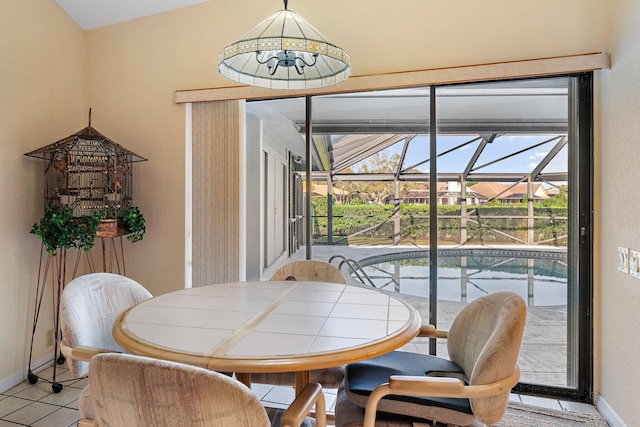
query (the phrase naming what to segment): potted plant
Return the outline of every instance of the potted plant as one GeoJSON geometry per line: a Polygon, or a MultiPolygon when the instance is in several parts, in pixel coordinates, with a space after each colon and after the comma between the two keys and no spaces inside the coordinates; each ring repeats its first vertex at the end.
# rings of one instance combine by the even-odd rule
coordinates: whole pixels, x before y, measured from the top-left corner
{"type": "Polygon", "coordinates": [[[114,209],[107,210],[107,217],[100,219],[97,230],[97,237],[115,237],[127,235],[127,239],[132,242],[137,242],[143,239],[146,230],[145,223],[145,219],[138,207],[132,206],[122,212],[122,216],[116,217],[117,213],[114,209]]]}
{"type": "Polygon", "coordinates": [[[100,222],[103,216],[103,212],[94,212],[90,215],[81,217],[73,217],[73,208],[63,205],[58,206],[46,205],[45,212],[39,223],[34,224],[30,232],[41,239],[49,254],[56,256],[57,249],[65,249],[76,248],[87,251],[93,247],[97,229],[100,222]]]}

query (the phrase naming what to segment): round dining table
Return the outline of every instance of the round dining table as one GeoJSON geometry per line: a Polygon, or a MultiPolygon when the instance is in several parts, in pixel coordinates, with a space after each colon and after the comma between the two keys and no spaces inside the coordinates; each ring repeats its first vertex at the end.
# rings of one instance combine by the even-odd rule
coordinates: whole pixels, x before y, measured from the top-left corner
{"type": "Polygon", "coordinates": [[[239,380],[250,386],[251,373],[296,372],[296,389],[300,391],[309,380],[309,371],[347,364],[375,357],[392,351],[411,341],[420,332],[420,315],[411,305],[373,288],[324,282],[298,281],[247,281],[188,288],[154,297],[131,307],[120,315],[113,327],[113,335],[117,343],[131,353],[189,364],[221,372],[234,372],[239,380]]]}

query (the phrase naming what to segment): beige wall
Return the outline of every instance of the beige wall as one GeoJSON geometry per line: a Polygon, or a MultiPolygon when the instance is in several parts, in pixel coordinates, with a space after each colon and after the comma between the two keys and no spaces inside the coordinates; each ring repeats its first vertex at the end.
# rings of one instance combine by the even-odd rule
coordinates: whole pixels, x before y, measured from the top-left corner
{"type": "MultiPolygon", "coordinates": [[[[134,198],[147,218],[148,231],[144,241],[126,246],[128,275],[143,283],[155,295],[179,288],[184,281],[184,106],[173,103],[174,90],[235,86],[216,72],[217,52],[281,6],[280,1],[217,0],[180,10],[82,33],[59,9],[54,0],[1,0],[0,27],[4,33],[0,40],[0,158],[2,175],[0,221],[4,257],[0,260],[3,294],[0,307],[2,356],[0,382],[25,368],[39,244],[27,231],[41,214],[41,164],[21,154],[62,137],[86,125],[86,109],[93,107],[93,127],[150,161],[134,165],[134,198]]],[[[623,325],[632,325],[637,317],[639,282],[614,271],[617,245],[640,249],[639,231],[634,222],[638,205],[631,184],[639,178],[634,137],[638,137],[639,95],[636,76],[640,74],[638,29],[640,25],[637,0],[485,0],[409,0],[397,3],[386,0],[351,1],[327,0],[322,2],[294,1],[289,5],[352,55],[354,75],[361,75],[604,51],[613,50],[613,68],[600,74],[602,110],[595,113],[603,143],[597,145],[597,225],[601,238],[595,269],[599,272],[596,285],[604,283],[600,306],[602,341],[597,341],[599,379],[604,400],[631,426],[640,419],[635,399],[640,373],[624,368],[639,351],[638,339],[627,334],[623,325]],[[613,230],[607,224],[621,224],[613,230]]],[[[47,351],[37,348],[40,356],[47,351]]]]}
{"type": "MultiPolygon", "coordinates": [[[[86,117],[83,81],[85,64],[84,49],[84,34],[53,1],[31,0],[0,0],[0,233],[1,250],[0,263],[0,384],[22,379],[22,369],[26,370],[36,288],[40,243],[36,237],[29,234],[31,227],[43,213],[43,163],[22,154],[53,142],[74,132],[86,125],[86,117]]],[[[37,333],[33,361],[41,360],[48,352],[44,347],[44,334],[41,330],[37,333]]],[[[44,295],[42,314],[51,326],[51,290],[44,295]]]]}
{"type": "Polygon", "coordinates": [[[620,246],[640,251],[640,200],[636,186],[640,179],[640,73],[640,3],[636,0],[614,0],[612,4],[611,70],[601,72],[600,95],[601,102],[599,146],[597,151],[599,198],[597,227],[600,237],[599,256],[595,259],[599,272],[600,292],[596,294],[600,312],[600,361],[596,367],[600,372],[600,393],[621,419],[629,426],[640,425],[640,406],[636,400],[640,386],[640,374],[636,362],[640,353],[640,338],[634,333],[640,315],[640,280],[617,271],[617,251],[620,246]]]}

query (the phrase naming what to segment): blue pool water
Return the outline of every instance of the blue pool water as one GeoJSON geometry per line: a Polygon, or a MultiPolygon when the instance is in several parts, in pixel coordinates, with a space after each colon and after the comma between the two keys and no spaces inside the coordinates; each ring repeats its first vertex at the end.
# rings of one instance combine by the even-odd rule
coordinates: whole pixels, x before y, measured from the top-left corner
{"type": "MultiPolygon", "coordinates": [[[[486,294],[506,290],[518,293],[531,306],[567,306],[567,260],[566,251],[559,250],[495,249],[443,249],[438,251],[438,300],[468,302],[486,294]]],[[[364,259],[359,262],[377,288],[406,294],[425,297],[429,296],[429,252],[425,250],[394,253],[364,259]]]]}

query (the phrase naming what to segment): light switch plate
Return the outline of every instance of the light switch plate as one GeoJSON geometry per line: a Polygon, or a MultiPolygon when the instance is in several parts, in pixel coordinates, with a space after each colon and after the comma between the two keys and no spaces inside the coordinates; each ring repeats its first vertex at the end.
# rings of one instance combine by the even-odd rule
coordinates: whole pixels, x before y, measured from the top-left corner
{"type": "Polygon", "coordinates": [[[618,250],[618,271],[624,272],[625,273],[629,273],[629,249],[627,248],[619,247],[618,250]]]}
{"type": "Polygon", "coordinates": [[[629,253],[629,272],[632,276],[640,279],[640,251],[630,250],[629,253]]]}

